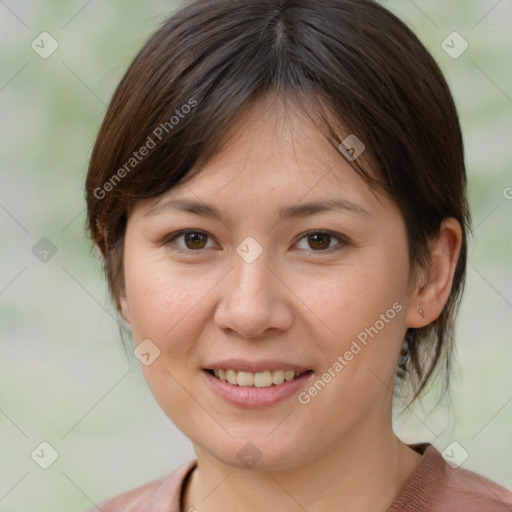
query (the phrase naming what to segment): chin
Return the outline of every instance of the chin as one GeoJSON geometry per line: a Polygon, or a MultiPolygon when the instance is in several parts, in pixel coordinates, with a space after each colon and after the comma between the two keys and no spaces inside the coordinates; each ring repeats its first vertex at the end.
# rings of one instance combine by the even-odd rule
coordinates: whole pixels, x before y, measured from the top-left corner
{"type": "Polygon", "coordinates": [[[203,445],[205,450],[222,463],[240,470],[267,471],[278,471],[290,469],[302,463],[305,456],[303,451],[304,447],[298,440],[296,441],[289,437],[270,440],[264,436],[258,439],[246,435],[243,441],[241,438],[236,438],[223,443],[222,446],[217,445],[213,446],[203,445]],[[298,453],[297,446],[301,446],[302,452],[298,453]]]}

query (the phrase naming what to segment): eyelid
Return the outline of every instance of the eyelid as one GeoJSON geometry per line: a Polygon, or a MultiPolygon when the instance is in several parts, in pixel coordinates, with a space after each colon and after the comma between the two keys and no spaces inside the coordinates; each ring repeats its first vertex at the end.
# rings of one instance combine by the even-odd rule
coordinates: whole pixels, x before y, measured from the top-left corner
{"type": "MultiPolygon", "coordinates": [[[[162,245],[167,245],[172,243],[174,239],[178,238],[189,233],[197,233],[205,236],[209,239],[214,239],[214,237],[205,231],[198,229],[190,228],[180,230],[172,233],[164,237],[162,241],[162,245]]],[[[178,246],[178,249],[172,249],[179,252],[194,253],[200,253],[205,249],[193,250],[189,249],[178,246]]]]}
{"type": "Polygon", "coordinates": [[[319,250],[315,251],[311,249],[307,251],[314,254],[324,254],[336,251],[349,244],[351,240],[346,236],[340,233],[336,233],[332,231],[328,230],[318,229],[312,229],[300,234],[296,242],[292,245],[295,245],[305,238],[314,234],[327,235],[338,240],[340,243],[336,246],[323,250],[319,250]]]}
{"type": "MultiPolygon", "coordinates": [[[[333,247],[323,250],[305,250],[311,253],[323,254],[332,252],[351,243],[350,239],[345,235],[328,230],[318,229],[314,229],[301,233],[293,244],[293,247],[305,238],[314,234],[327,235],[338,240],[341,247],[333,247]]],[[[185,229],[174,232],[164,237],[162,241],[162,245],[168,245],[181,236],[190,233],[198,233],[205,236],[214,241],[214,237],[207,232],[200,229],[190,228],[185,229]]],[[[178,245],[178,249],[172,249],[179,252],[192,253],[201,253],[205,248],[196,250],[184,248],[178,245]]]]}

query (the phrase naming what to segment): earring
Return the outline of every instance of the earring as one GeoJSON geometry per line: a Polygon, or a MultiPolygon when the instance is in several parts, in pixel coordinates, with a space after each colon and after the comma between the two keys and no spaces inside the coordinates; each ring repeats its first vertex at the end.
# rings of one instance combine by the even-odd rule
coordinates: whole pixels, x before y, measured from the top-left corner
{"type": "Polygon", "coordinates": [[[424,312],[422,307],[420,307],[419,309],[419,313],[423,318],[424,316],[424,312]]]}

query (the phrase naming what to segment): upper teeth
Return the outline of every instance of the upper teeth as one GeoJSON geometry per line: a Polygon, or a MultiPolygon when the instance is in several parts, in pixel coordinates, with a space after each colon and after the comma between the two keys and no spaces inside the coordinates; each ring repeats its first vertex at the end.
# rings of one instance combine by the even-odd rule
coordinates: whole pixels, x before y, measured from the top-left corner
{"type": "Polygon", "coordinates": [[[285,381],[290,381],[299,376],[304,372],[296,372],[292,370],[283,370],[265,371],[256,373],[244,371],[237,371],[230,369],[214,369],[214,375],[221,380],[229,382],[231,384],[241,386],[270,387],[273,384],[277,385],[281,384],[285,381]]]}

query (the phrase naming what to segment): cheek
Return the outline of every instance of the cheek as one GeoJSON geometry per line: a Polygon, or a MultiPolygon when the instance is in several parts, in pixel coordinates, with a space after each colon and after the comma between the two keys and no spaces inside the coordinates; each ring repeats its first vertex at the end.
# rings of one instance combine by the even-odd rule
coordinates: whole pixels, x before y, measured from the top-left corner
{"type": "MultiPolygon", "coordinates": [[[[180,272],[175,266],[171,267],[164,255],[155,255],[138,249],[125,255],[125,272],[126,292],[131,318],[131,328],[136,346],[144,339],[150,339],[161,350],[159,355],[149,366],[141,365],[144,377],[156,401],[171,420],[181,429],[185,431],[190,430],[190,419],[187,415],[191,408],[189,390],[191,379],[189,363],[195,340],[199,337],[203,321],[200,317],[204,314],[202,298],[211,285],[205,278],[187,271],[180,272]]],[[[198,410],[197,424],[202,425],[205,419],[198,410]]]]}
{"type": "MultiPolygon", "coordinates": [[[[316,279],[310,283],[314,292],[304,290],[299,294],[307,299],[303,300],[317,316],[319,325],[324,324],[327,335],[325,339],[336,343],[340,341],[346,342],[356,337],[359,333],[372,326],[397,302],[404,306],[407,288],[407,266],[403,267],[405,262],[397,254],[389,257],[390,264],[383,260],[375,262],[368,259],[362,261],[357,265],[338,269],[324,279],[316,279]]],[[[396,306],[388,316],[392,316],[394,320],[402,316],[395,316],[396,306]]]]}
{"type": "Polygon", "coordinates": [[[179,327],[180,319],[184,319],[198,301],[204,288],[199,279],[191,279],[189,275],[171,267],[166,259],[160,255],[145,254],[143,250],[126,254],[125,263],[125,271],[126,293],[130,314],[132,331],[136,341],[145,338],[160,340],[175,329],[179,327]]]}
{"type": "Polygon", "coordinates": [[[332,273],[331,279],[321,283],[316,288],[317,292],[311,295],[312,302],[308,304],[321,321],[315,323],[320,327],[316,339],[320,340],[325,356],[325,372],[330,368],[337,376],[332,380],[338,383],[329,388],[336,395],[335,402],[352,403],[359,406],[384,392],[393,380],[405,330],[405,314],[407,299],[408,258],[404,245],[374,254],[359,258],[358,262],[332,273]],[[337,360],[343,367],[337,366],[338,371],[331,369],[337,360]]]}

